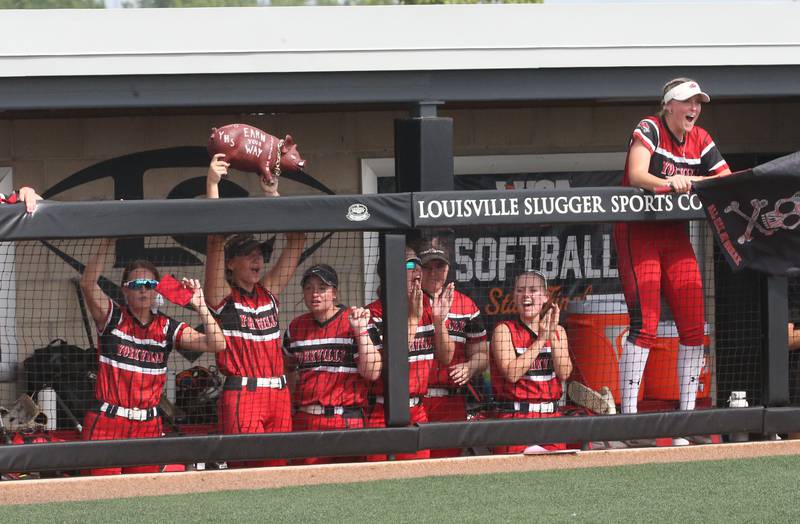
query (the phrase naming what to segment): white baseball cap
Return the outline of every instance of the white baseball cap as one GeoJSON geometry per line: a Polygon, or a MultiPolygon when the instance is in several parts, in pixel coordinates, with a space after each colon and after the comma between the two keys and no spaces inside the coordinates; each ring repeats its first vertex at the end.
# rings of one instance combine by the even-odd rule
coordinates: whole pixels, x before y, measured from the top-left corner
{"type": "Polygon", "coordinates": [[[702,91],[698,83],[694,81],[687,81],[689,82],[684,82],[672,88],[664,94],[663,103],[665,104],[672,100],[685,101],[697,95],[701,95],[704,103],[710,102],[710,97],[706,93],[702,91]]]}

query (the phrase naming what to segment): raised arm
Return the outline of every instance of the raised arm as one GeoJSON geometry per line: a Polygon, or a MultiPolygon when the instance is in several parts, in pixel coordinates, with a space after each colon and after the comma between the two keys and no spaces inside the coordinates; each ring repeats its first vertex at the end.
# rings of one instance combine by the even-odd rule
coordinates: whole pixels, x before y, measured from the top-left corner
{"type": "MultiPolygon", "coordinates": [[[[562,382],[566,380],[571,375],[573,368],[571,359],[569,353],[567,333],[562,326],[556,326],[556,330],[551,342],[551,346],[553,365],[556,375],[562,382]]],[[[558,307],[554,305],[552,313],[558,319],[558,307]]]]}
{"type": "Polygon", "coordinates": [[[368,329],[370,318],[370,311],[366,308],[351,307],[349,311],[349,320],[351,332],[356,343],[358,352],[357,367],[359,374],[364,378],[370,381],[376,380],[380,375],[382,363],[382,359],[380,353],[373,342],[368,329]]]}
{"type": "Polygon", "coordinates": [[[509,330],[505,325],[501,324],[496,328],[492,338],[492,351],[494,360],[498,368],[509,382],[515,383],[530,369],[534,361],[539,355],[541,350],[552,336],[556,322],[551,311],[540,324],[540,336],[521,355],[517,356],[509,330]]]}
{"type": "Polygon", "coordinates": [[[105,238],[100,240],[99,244],[95,252],[90,258],[85,268],[81,278],[80,285],[89,311],[98,330],[104,329],[109,311],[109,297],[103,292],[98,283],[98,281],[104,269],[111,265],[111,247],[113,239],[105,238]]]}
{"type": "Polygon", "coordinates": [[[305,244],[305,233],[300,232],[286,233],[286,243],[277,262],[267,272],[260,282],[263,287],[269,290],[276,295],[280,295],[293,276],[295,272],[305,244]]]}
{"type": "Polygon", "coordinates": [[[439,295],[431,299],[431,305],[434,328],[434,340],[435,354],[438,361],[445,366],[449,365],[453,358],[455,351],[455,343],[450,337],[447,319],[452,305],[454,294],[454,283],[450,282],[442,291],[439,295]]]}
{"type": "MultiPolygon", "coordinates": [[[[286,233],[286,243],[277,262],[266,273],[260,282],[263,287],[269,290],[276,295],[280,295],[296,271],[297,265],[302,254],[305,241],[305,233],[295,233],[286,233]]],[[[269,182],[262,177],[260,180],[260,185],[265,197],[279,197],[278,186],[279,179],[276,177],[269,182]]]]}
{"type": "Polygon", "coordinates": [[[408,347],[412,349],[418,326],[422,316],[423,306],[423,294],[420,282],[417,281],[412,284],[412,288],[408,298],[407,329],[407,333],[408,347]]]}
{"type": "MultiPolygon", "coordinates": [[[[218,235],[209,235],[207,239],[207,249],[204,284],[205,296],[208,303],[216,308],[230,292],[230,288],[225,277],[224,236],[218,235]]],[[[218,154],[213,157],[208,169],[206,186],[207,198],[212,199],[219,199],[219,184],[222,178],[226,175],[229,164],[224,161],[225,154],[218,154]]]]}
{"type": "Polygon", "coordinates": [[[209,235],[207,239],[207,249],[204,280],[205,296],[207,303],[214,307],[218,307],[225,297],[230,294],[230,287],[226,279],[225,268],[224,243],[224,237],[220,235],[209,235]]]}
{"type": "Polygon", "coordinates": [[[204,332],[201,333],[190,327],[186,328],[180,340],[179,349],[181,349],[204,352],[220,352],[225,350],[226,344],[221,328],[208,309],[201,285],[198,280],[185,278],[181,281],[184,287],[195,290],[191,300],[191,304],[200,317],[204,327],[204,332]]]}

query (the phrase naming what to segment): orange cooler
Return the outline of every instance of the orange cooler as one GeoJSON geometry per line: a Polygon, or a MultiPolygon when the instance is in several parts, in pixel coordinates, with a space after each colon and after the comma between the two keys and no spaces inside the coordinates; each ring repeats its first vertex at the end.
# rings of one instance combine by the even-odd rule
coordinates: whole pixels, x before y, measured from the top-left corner
{"type": "MultiPolygon", "coordinates": [[[[618,362],[624,348],[623,344],[626,339],[629,328],[629,319],[625,302],[621,295],[609,295],[607,296],[589,296],[586,300],[569,303],[567,310],[568,314],[565,326],[568,335],[570,351],[575,365],[574,377],[597,392],[605,385],[611,390],[616,403],[620,402],[618,362]]],[[[647,380],[646,374],[639,392],[639,401],[644,398],[647,380]]]]}
{"type": "MultiPolygon", "coordinates": [[[[679,382],[677,368],[679,341],[677,329],[673,321],[661,321],[658,326],[657,339],[650,352],[643,379],[643,388],[646,399],[653,400],[679,400],[679,382]]],[[[697,395],[698,399],[710,397],[711,371],[706,357],[701,370],[700,381],[697,395]]],[[[709,325],[705,324],[705,334],[704,345],[709,348],[709,325]]]]}

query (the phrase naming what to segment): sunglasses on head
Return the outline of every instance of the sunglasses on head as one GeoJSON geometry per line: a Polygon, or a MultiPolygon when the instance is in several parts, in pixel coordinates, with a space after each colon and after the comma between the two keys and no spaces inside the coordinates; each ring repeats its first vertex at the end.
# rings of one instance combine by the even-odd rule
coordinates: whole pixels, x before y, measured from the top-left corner
{"type": "Polygon", "coordinates": [[[406,269],[409,270],[413,270],[418,266],[422,267],[421,266],[421,260],[418,258],[411,258],[406,261],[406,269]]]}
{"type": "Polygon", "coordinates": [[[158,280],[148,279],[134,279],[123,283],[123,287],[130,289],[139,289],[143,288],[148,289],[155,289],[158,284],[158,280]]]}

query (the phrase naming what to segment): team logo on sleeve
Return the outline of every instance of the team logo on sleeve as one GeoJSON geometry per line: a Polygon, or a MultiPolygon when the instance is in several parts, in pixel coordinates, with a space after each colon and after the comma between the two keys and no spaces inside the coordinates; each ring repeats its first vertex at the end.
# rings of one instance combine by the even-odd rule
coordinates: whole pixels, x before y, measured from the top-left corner
{"type": "Polygon", "coordinates": [[[645,133],[649,133],[650,132],[649,125],[645,120],[641,121],[637,127],[643,132],[645,133]]]}

